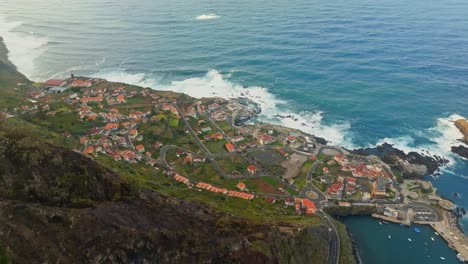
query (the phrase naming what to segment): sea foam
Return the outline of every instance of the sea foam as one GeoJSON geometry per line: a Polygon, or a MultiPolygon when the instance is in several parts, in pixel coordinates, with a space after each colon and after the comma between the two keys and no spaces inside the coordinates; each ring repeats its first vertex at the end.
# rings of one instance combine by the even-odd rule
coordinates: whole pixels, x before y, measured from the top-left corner
{"type": "Polygon", "coordinates": [[[378,141],[375,145],[380,145],[386,142],[403,151],[406,153],[413,151],[426,155],[435,156],[441,156],[449,160],[449,165],[454,165],[458,156],[451,151],[451,147],[462,145],[468,148],[468,145],[459,140],[463,138],[463,135],[455,125],[454,122],[465,117],[457,114],[453,114],[447,117],[437,118],[434,126],[426,130],[418,131],[415,132],[416,135],[426,137],[430,143],[419,144],[421,145],[415,144],[415,139],[411,136],[408,135],[394,138],[385,138],[378,141]]]}
{"type": "Polygon", "coordinates": [[[297,129],[320,137],[324,137],[332,143],[350,148],[354,147],[350,130],[351,127],[349,123],[345,123],[326,125],[323,122],[323,112],[311,112],[305,111],[298,113],[291,110],[288,106],[289,102],[279,99],[266,88],[257,86],[244,87],[233,83],[226,79],[221,73],[216,70],[210,70],[205,76],[191,78],[180,81],[174,81],[166,85],[157,85],[153,88],[160,90],[169,90],[187,94],[195,98],[210,97],[232,98],[243,97],[247,97],[259,104],[262,108],[262,112],[259,117],[259,121],[263,121],[297,129]],[[279,118],[274,115],[278,114],[285,116],[291,115],[295,118],[279,118]]]}
{"type": "Polygon", "coordinates": [[[203,14],[196,17],[197,20],[211,20],[220,18],[221,17],[216,14],[212,13],[205,13],[207,14],[203,14]]]}
{"type": "Polygon", "coordinates": [[[48,39],[37,35],[32,32],[23,32],[18,29],[22,26],[22,22],[14,21],[9,21],[4,17],[0,15],[0,36],[2,36],[6,45],[9,50],[8,58],[17,67],[19,71],[26,75],[30,79],[37,79],[35,68],[34,61],[47,49],[48,39]]]}

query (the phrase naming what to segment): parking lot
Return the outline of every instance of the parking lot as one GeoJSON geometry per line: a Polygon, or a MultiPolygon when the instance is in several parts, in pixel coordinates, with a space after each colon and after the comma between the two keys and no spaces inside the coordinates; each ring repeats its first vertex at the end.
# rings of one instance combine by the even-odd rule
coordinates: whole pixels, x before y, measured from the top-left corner
{"type": "Polygon", "coordinates": [[[412,209],[414,213],[413,218],[414,221],[427,221],[431,222],[438,221],[438,217],[436,213],[431,209],[427,207],[417,206],[413,206],[413,209],[412,209]]]}

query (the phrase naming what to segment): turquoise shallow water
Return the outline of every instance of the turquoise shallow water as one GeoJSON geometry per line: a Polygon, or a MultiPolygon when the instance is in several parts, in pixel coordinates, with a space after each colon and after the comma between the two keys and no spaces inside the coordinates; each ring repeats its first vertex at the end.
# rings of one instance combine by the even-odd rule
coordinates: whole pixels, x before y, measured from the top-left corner
{"type": "MultiPolygon", "coordinates": [[[[244,93],[261,103],[264,110],[260,119],[299,128],[350,148],[370,146],[387,141],[406,151],[425,151],[451,159],[451,165],[445,168],[437,179],[430,178],[442,194],[450,196],[453,191],[460,192],[463,198],[455,200],[458,205],[468,207],[468,162],[450,154],[450,147],[459,143],[460,134],[450,121],[462,116],[468,117],[468,1],[452,0],[433,2],[421,1],[375,1],[367,0],[333,1],[214,1],[86,0],[66,1],[2,0],[0,4],[0,36],[4,37],[11,52],[10,57],[20,70],[35,80],[66,76],[70,73],[98,76],[155,88],[185,92],[193,96],[235,96],[244,93]],[[279,114],[294,114],[298,120],[278,120],[272,116],[279,114]],[[196,19],[203,13],[216,13],[211,19],[196,19]]],[[[378,253],[369,252],[382,264],[387,260],[378,253]]],[[[360,229],[359,224],[352,224],[351,229],[360,229]]]]}

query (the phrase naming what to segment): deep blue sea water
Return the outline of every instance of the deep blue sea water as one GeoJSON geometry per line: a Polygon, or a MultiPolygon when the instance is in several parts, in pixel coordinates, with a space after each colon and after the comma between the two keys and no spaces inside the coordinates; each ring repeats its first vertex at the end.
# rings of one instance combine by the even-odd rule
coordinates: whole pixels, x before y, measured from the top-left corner
{"type": "MultiPolygon", "coordinates": [[[[0,0],[0,33],[11,51],[10,58],[28,77],[38,80],[75,74],[90,75],[162,89],[184,92],[196,97],[217,95],[225,97],[246,94],[261,104],[264,110],[260,119],[304,130],[350,148],[372,146],[387,141],[406,151],[417,150],[447,157],[452,161],[437,179],[430,178],[442,194],[449,196],[455,191],[463,195],[455,203],[468,208],[468,162],[450,154],[450,147],[457,144],[461,135],[451,122],[461,116],[468,117],[468,2],[461,0],[437,1],[381,1],[361,0],[339,1],[272,0],[268,1],[112,0],[0,0]],[[299,121],[274,119],[273,114],[294,114],[299,121]],[[207,13],[216,14],[199,17],[207,13]]],[[[397,243],[391,244],[367,231],[369,222],[349,220],[349,224],[361,248],[370,240],[373,247],[382,242],[393,253],[408,249],[397,243]]],[[[368,253],[367,263],[394,263],[377,249],[368,253]]]]}

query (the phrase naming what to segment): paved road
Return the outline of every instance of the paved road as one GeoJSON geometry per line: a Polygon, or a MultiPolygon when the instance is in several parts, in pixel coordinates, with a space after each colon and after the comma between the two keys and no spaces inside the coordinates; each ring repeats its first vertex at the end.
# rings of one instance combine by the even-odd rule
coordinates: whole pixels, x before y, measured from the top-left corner
{"type": "Polygon", "coordinates": [[[307,191],[312,191],[318,194],[318,195],[317,199],[311,199],[316,203],[317,207],[320,207],[320,202],[322,201],[326,201],[327,199],[321,190],[319,189],[313,184],[312,179],[313,174],[317,166],[321,164],[323,162],[319,160],[316,160],[312,165],[307,174],[306,179],[306,186],[302,189],[300,193],[302,196],[306,196],[307,191]]]}
{"type": "Polygon", "coordinates": [[[185,125],[189,130],[189,131],[196,142],[202,150],[204,152],[211,156],[211,153],[201,141],[198,136],[193,130],[188,122],[185,118],[183,114],[180,110],[177,104],[173,104],[174,106],[177,110],[179,114],[180,118],[181,118],[185,125]]]}
{"type": "Polygon", "coordinates": [[[320,210],[315,213],[319,216],[320,216],[329,229],[330,234],[328,244],[328,263],[331,264],[337,264],[339,263],[340,251],[340,237],[337,230],[335,226],[328,215],[323,212],[323,211],[320,210]]]}

